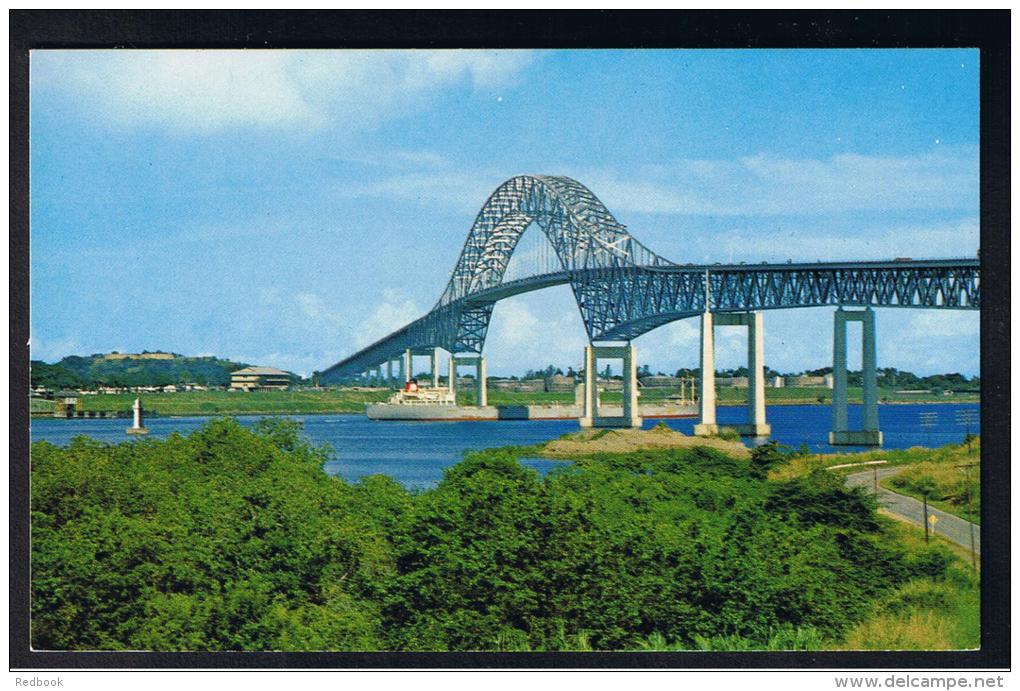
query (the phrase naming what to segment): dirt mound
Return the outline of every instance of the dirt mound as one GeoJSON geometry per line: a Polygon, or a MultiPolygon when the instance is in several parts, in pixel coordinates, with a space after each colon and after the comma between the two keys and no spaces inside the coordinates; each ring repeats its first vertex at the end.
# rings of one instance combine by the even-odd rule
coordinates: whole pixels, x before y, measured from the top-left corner
{"type": "Polygon", "coordinates": [[[664,427],[657,427],[647,431],[632,429],[608,430],[583,430],[545,444],[542,454],[552,458],[569,458],[601,452],[624,453],[648,449],[685,448],[704,447],[717,449],[737,458],[750,458],[750,450],[739,442],[729,441],[716,438],[692,437],[664,427]]]}

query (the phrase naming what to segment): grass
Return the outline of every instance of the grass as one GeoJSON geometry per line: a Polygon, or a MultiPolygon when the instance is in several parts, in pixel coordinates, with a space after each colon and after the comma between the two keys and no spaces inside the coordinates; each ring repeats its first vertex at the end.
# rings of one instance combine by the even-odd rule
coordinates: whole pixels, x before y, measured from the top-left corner
{"type": "MultiPolygon", "coordinates": [[[[952,549],[952,559],[944,576],[933,578],[923,576],[913,579],[876,602],[872,616],[849,631],[837,647],[843,650],[950,650],[975,649],[980,646],[980,580],[969,564],[969,556],[961,556],[959,549],[952,549]]],[[[907,524],[881,516],[883,539],[897,543],[913,554],[921,554],[927,549],[921,531],[907,524]]]]}
{"type": "Polygon", "coordinates": [[[85,411],[130,411],[135,397],[140,397],[145,410],[153,414],[180,416],[185,415],[327,413],[363,413],[365,403],[386,401],[391,391],[377,391],[326,390],[322,391],[305,390],[301,391],[258,391],[249,393],[221,391],[138,394],[106,394],[83,396],[81,400],[85,411]]]}
{"type": "Polygon", "coordinates": [[[30,412],[34,414],[48,414],[52,415],[55,409],[55,401],[39,398],[30,398],[30,412]]]}
{"type": "Polygon", "coordinates": [[[926,459],[911,466],[895,476],[882,480],[881,485],[889,490],[919,499],[927,496],[930,505],[969,521],[980,524],[980,442],[976,439],[971,445],[971,451],[967,453],[966,446],[962,445],[963,455],[947,453],[941,449],[926,459]],[[971,463],[979,464],[969,468],[969,473],[956,466],[971,463]]]}
{"type": "MultiPolygon", "coordinates": [[[[770,478],[780,480],[808,474],[813,471],[831,466],[881,460],[887,461],[882,467],[910,466],[898,474],[880,481],[881,486],[892,491],[919,499],[927,492],[929,503],[935,507],[969,521],[980,524],[980,465],[971,468],[969,486],[964,470],[955,466],[980,462],[980,437],[975,437],[970,444],[952,444],[932,449],[924,447],[894,450],[879,450],[850,454],[814,454],[791,458],[788,463],[770,472],[770,478]],[[967,503],[969,490],[972,507],[967,503]]],[[[868,469],[867,467],[849,467],[832,471],[844,475],[868,469]]]]}
{"type": "MultiPolygon", "coordinates": [[[[777,468],[770,473],[770,479],[785,479],[805,475],[815,470],[827,468],[831,466],[882,460],[886,461],[885,467],[926,463],[932,463],[950,467],[961,464],[980,461],[980,438],[975,438],[970,449],[964,444],[951,444],[936,448],[916,447],[905,449],[880,449],[856,453],[830,454],[809,454],[791,458],[787,464],[777,468]]],[[[833,471],[844,475],[868,469],[858,467],[852,467],[833,471]]],[[[973,468],[972,477],[977,478],[979,468],[973,468]]],[[[962,478],[963,472],[956,471],[962,478]]]]}

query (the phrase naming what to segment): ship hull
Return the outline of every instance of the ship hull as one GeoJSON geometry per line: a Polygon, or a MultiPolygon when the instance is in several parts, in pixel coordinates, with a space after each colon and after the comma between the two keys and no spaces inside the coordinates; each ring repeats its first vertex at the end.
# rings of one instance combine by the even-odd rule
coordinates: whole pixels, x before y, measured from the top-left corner
{"type": "MultiPolygon", "coordinates": [[[[448,405],[406,405],[381,403],[366,405],[366,416],[372,420],[405,421],[485,421],[508,420],[567,420],[581,418],[581,406],[567,405],[514,405],[481,407],[448,405]]],[[[697,407],[692,405],[650,405],[641,407],[641,417],[654,419],[667,418],[692,418],[697,416],[697,407]]],[[[600,416],[607,417],[622,415],[621,406],[601,406],[600,416]]]]}

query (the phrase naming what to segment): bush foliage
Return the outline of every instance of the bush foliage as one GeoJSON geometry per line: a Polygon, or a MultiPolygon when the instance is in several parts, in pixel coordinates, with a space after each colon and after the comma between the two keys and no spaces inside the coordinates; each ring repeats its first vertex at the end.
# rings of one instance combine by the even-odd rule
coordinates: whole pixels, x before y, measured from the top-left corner
{"type": "Polygon", "coordinates": [[[36,649],[257,650],[425,650],[800,649],[837,639],[869,616],[874,599],[905,584],[917,570],[935,578],[947,568],[941,554],[917,556],[882,539],[871,499],[820,473],[780,483],[763,479],[774,458],[751,464],[704,448],[598,455],[566,465],[544,477],[518,463],[513,449],[471,453],[430,490],[412,494],[382,475],[350,484],[321,472],[329,452],[308,445],[291,422],[271,421],[249,431],[230,419],[218,419],[192,435],[108,445],[80,437],[64,449],[43,442],[33,445],[32,504],[33,645],[36,649]]]}

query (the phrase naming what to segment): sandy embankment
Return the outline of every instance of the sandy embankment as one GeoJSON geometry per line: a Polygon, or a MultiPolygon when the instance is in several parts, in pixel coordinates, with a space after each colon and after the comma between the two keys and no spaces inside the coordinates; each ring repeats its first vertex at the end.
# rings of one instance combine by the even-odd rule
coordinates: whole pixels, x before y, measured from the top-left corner
{"type": "Polygon", "coordinates": [[[647,431],[630,429],[608,430],[587,429],[547,443],[543,449],[542,455],[551,458],[571,458],[600,452],[625,453],[647,449],[689,448],[704,447],[716,449],[737,458],[750,458],[750,450],[741,443],[716,438],[692,437],[670,429],[659,427],[647,431]]]}

